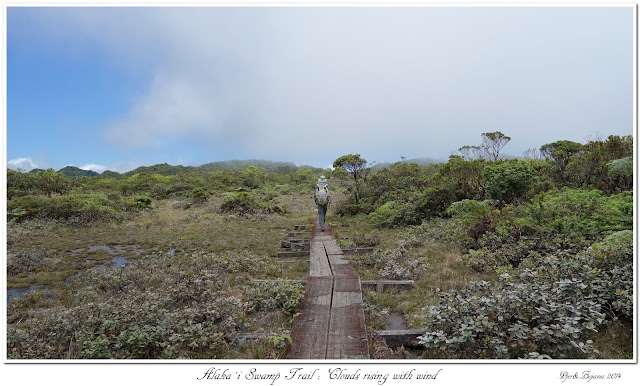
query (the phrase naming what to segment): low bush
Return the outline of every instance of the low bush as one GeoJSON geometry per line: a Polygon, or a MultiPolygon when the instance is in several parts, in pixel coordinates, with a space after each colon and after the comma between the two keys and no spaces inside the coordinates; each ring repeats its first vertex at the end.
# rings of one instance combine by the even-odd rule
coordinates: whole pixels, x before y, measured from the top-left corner
{"type": "Polygon", "coordinates": [[[247,294],[245,300],[248,305],[248,310],[252,312],[257,311],[266,311],[283,310],[292,315],[296,313],[305,293],[305,287],[300,284],[296,284],[284,281],[273,281],[254,285],[247,294]]]}
{"type": "MultiPolygon", "coordinates": [[[[487,282],[477,282],[462,290],[442,294],[439,304],[430,308],[427,314],[427,333],[421,337],[421,341],[433,356],[451,358],[595,358],[598,352],[588,338],[607,318],[614,319],[626,315],[632,308],[633,277],[631,273],[624,274],[622,269],[606,271],[594,268],[597,253],[590,252],[572,256],[551,256],[543,258],[529,258],[522,263],[522,272],[513,277],[503,273],[500,281],[494,285],[487,282]]],[[[627,265],[626,272],[632,272],[627,265]]]]}
{"type": "Polygon", "coordinates": [[[150,208],[152,205],[152,200],[149,196],[143,195],[138,195],[133,198],[133,201],[129,208],[136,209],[143,209],[150,208]]]}
{"type": "Polygon", "coordinates": [[[380,244],[380,238],[379,234],[371,232],[366,232],[364,233],[358,232],[352,235],[351,240],[356,247],[374,247],[380,244]]]}
{"type": "Polygon", "coordinates": [[[201,187],[197,187],[192,190],[190,194],[191,199],[195,202],[205,202],[210,198],[211,194],[201,187]]]}
{"type": "Polygon", "coordinates": [[[246,287],[241,282],[250,276],[269,270],[264,259],[247,253],[197,253],[181,255],[156,254],[116,268],[109,268],[102,271],[88,270],[70,282],[68,306],[59,305],[33,314],[22,306],[29,303],[31,295],[12,301],[7,336],[8,357],[12,359],[66,359],[107,358],[213,358],[225,356],[230,348],[230,335],[246,328],[246,315],[251,312],[247,303],[227,289],[232,285],[242,293],[246,287]]]}
{"type": "Polygon", "coordinates": [[[51,267],[55,261],[48,255],[50,255],[45,249],[40,250],[21,251],[8,257],[7,264],[7,275],[17,275],[23,273],[34,272],[38,269],[51,267]]]}
{"type": "Polygon", "coordinates": [[[416,256],[408,251],[405,247],[389,250],[376,250],[371,254],[357,255],[350,258],[352,262],[376,269],[382,277],[395,280],[414,280],[419,278],[422,273],[426,270],[427,262],[427,257],[416,256]]]}
{"type": "Polygon", "coordinates": [[[287,213],[290,207],[286,204],[279,204],[272,202],[267,202],[265,203],[260,204],[260,211],[264,214],[276,214],[283,215],[287,213]]]}
{"type": "Polygon", "coordinates": [[[230,213],[242,215],[246,215],[255,214],[260,209],[260,205],[254,195],[248,192],[240,191],[242,192],[234,192],[223,194],[223,202],[220,207],[221,211],[224,213],[230,213]]]}
{"type": "Polygon", "coordinates": [[[477,271],[488,272],[517,267],[525,258],[537,256],[562,253],[575,255],[595,242],[614,232],[632,229],[632,195],[628,192],[610,196],[604,196],[600,190],[587,190],[563,189],[540,194],[531,201],[517,206],[507,205],[498,211],[490,201],[463,200],[452,204],[445,213],[452,218],[444,219],[433,219],[419,227],[418,233],[423,237],[458,244],[463,248],[464,260],[477,271]]]}

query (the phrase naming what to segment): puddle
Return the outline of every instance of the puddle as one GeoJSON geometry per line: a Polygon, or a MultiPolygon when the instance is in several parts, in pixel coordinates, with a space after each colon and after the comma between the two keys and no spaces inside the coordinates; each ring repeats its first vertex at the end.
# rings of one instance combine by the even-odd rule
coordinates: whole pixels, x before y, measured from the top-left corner
{"type": "Polygon", "coordinates": [[[88,252],[92,252],[100,250],[103,250],[110,254],[114,253],[110,247],[105,245],[98,245],[96,246],[91,246],[88,248],[88,252]]]}
{"type": "Polygon", "coordinates": [[[410,349],[406,348],[403,350],[397,351],[393,354],[391,355],[391,359],[420,359],[423,353],[423,350],[419,349],[410,349]]]}
{"type": "Polygon", "coordinates": [[[387,330],[406,330],[406,325],[403,318],[400,314],[396,313],[390,313],[387,317],[387,330]]]}
{"type": "Polygon", "coordinates": [[[102,250],[112,255],[117,254],[132,253],[136,255],[144,254],[146,250],[141,248],[137,245],[126,246],[120,245],[116,245],[111,247],[106,245],[94,245],[86,248],[82,248],[70,250],[71,255],[75,255],[85,251],[87,253],[102,250]]]}
{"type": "Polygon", "coordinates": [[[89,268],[91,269],[100,271],[104,271],[109,263],[113,263],[113,268],[116,268],[121,266],[124,264],[132,262],[132,261],[127,259],[123,257],[118,257],[113,259],[112,259],[107,262],[104,264],[95,267],[89,268]]]}
{"type": "MultiPolygon", "coordinates": [[[[108,265],[114,267],[112,268],[117,268],[125,264],[133,262],[132,260],[129,260],[123,257],[118,257],[112,259],[108,261],[104,264],[88,268],[91,270],[104,271],[108,265]]],[[[64,282],[64,286],[70,286],[72,281],[78,276],[86,271],[87,269],[83,269],[68,277],[64,282]]],[[[87,259],[85,262],[87,265],[92,263],[92,261],[87,259]]]]}
{"type": "Polygon", "coordinates": [[[26,294],[29,293],[33,292],[39,288],[36,284],[27,288],[21,289],[13,289],[7,290],[7,306],[9,305],[12,299],[16,298],[20,298],[26,294]]]}

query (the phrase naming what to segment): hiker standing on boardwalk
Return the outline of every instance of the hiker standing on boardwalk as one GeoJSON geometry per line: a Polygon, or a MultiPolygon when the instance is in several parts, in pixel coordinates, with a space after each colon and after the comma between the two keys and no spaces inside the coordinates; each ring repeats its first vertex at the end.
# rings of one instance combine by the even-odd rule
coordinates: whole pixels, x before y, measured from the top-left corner
{"type": "Polygon", "coordinates": [[[327,209],[331,207],[331,196],[329,187],[327,183],[324,174],[318,180],[318,182],[315,187],[314,198],[317,205],[318,210],[319,224],[323,233],[325,230],[325,225],[327,209]]]}

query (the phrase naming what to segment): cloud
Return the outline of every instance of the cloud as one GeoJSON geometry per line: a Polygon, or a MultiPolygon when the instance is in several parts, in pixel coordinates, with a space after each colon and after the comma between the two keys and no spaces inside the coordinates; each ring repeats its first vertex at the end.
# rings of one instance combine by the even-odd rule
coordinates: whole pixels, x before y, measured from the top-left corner
{"type": "Polygon", "coordinates": [[[90,46],[116,65],[149,79],[123,116],[114,117],[104,129],[104,138],[125,149],[169,149],[176,140],[218,155],[250,154],[254,158],[284,159],[299,163],[327,162],[343,154],[356,153],[380,162],[397,160],[401,157],[445,157],[460,146],[479,142],[481,133],[499,130],[515,139],[509,151],[515,153],[559,139],[577,140],[604,126],[631,130],[630,87],[632,24],[619,22],[630,10],[607,8],[476,8],[454,7],[381,8],[287,7],[115,8],[58,8],[43,16],[56,37],[72,50],[90,46]],[[601,52],[604,59],[591,60],[601,52]]]}
{"type": "Polygon", "coordinates": [[[24,158],[20,158],[12,160],[7,161],[7,167],[10,169],[16,170],[21,169],[25,171],[29,171],[33,169],[38,168],[38,165],[34,163],[30,157],[26,157],[24,158]]]}
{"type": "Polygon", "coordinates": [[[90,170],[94,171],[98,173],[101,173],[108,169],[104,166],[103,165],[93,164],[88,164],[86,165],[78,167],[83,170],[90,170]]]}

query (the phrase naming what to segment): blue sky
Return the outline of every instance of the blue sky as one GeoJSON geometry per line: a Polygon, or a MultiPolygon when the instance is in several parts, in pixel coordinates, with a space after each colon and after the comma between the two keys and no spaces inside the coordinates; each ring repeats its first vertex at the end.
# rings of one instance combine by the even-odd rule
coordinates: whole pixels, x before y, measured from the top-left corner
{"type": "Polygon", "coordinates": [[[223,160],[256,158],[326,167],[343,154],[359,153],[369,161],[396,162],[403,156],[447,159],[452,152],[464,145],[479,145],[482,133],[499,130],[513,138],[503,151],[519,157],[527,149],[562,139],[584,142],[598,136],[633,134],[633,7],[425,7],[186,7],[7,7],[7,167],[60,169],[68,164],[95,170],[127,171],[139,166],[160,163],[196,165],[223,160]]]}

